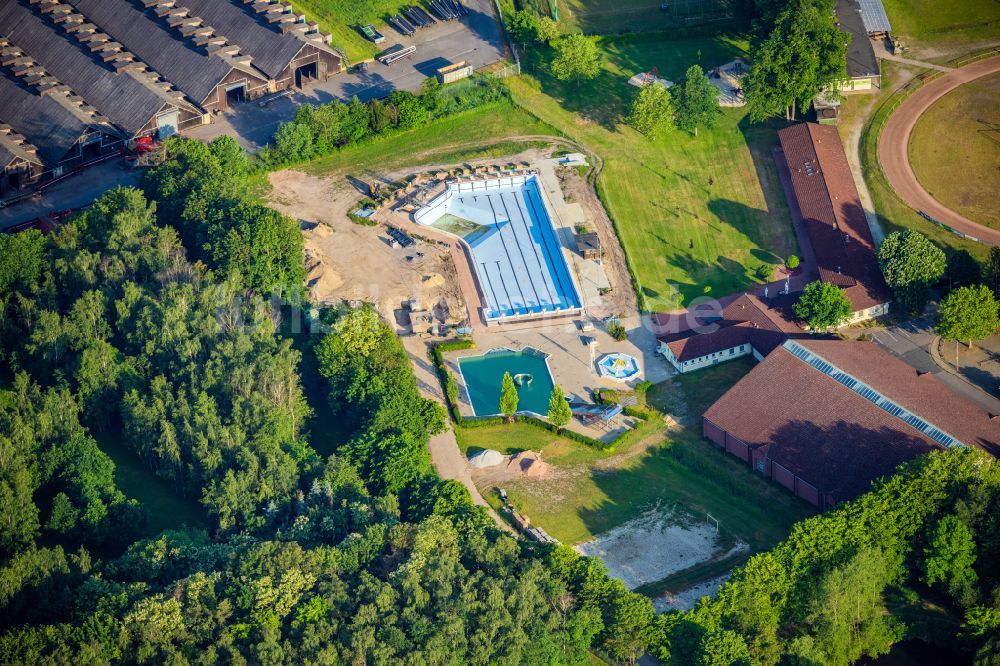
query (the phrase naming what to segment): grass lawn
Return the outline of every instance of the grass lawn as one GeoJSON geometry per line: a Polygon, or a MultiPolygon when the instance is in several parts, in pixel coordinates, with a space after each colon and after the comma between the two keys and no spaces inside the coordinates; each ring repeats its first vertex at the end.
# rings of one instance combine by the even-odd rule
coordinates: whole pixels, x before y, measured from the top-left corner
{"type": "Polygon", "coordinates": [[[994,74],[963,85],[942,98],[922,115],[915,126],[909,145],[909,157],[915,173],[922,186],[943,204],[975,221],[1000,229],[1000,208],[997,204],[997,192],[1000,188],[1000,171],[997,167],[1000,150],[1000,74],[994,74]]]}
{"type": "Polygon", "coordinates": [[[961,42],[989,39],[1000,35],[1000,2],[993,0],[884,0],[884,5],[895,35],[906,43],[919,42],[928,45],[940,43],[961,42]]]}
{"type": "Polygon", "coordinates": [[[665,507],[677,505],[699,518],[709,513],[719,520],[723,531],[748,543],[753,551],[769,548],[787,536],[792,525],[812,513],[810,507],[775,485],[756,475],[745,465],[688,431],[681,430],[669,440],[636,456],[625,456],[621,465],[613,467],[580,465],[569,467],[551,478],[518,480],[504,485],[513,503],[536,523],[562,542],[572,544],[582,542],[623,523],[658,504],[665,507]]]}
{"type": "Polygon", "coordinates": [[[518,139],[518,137],[556,136],[558,132],[548,125],[514,105],[501,103],[482,107],[437,120],[424,127],[370,140],[341,150],[329,156],[312,161],[300,168],[314,175],[323,175],[333,171],[348,169],[358,173],[375,168],[382,172],[407,166],[456,163],[471,159],[483,159],[516,153],[540,144],[537,139],[518,139]]]}
{"type": "Polygon", "coordinates": [[[290,0],[296,11],[305,14],[308,19],[318,21],[322,32],[332,33],[333,45],[342,49],[351,63],[369,59],[389,45],[397,33],[385,24],[385,20],[405,6],[419,4],[402,0],[290,0]],[[362,36],[357,29],[358,25],[371,23],[386,36],[386,42],[377,46],[362,36]]]}
{"type": "Polygon", "coordinates": [[[757,362],[751,357],[743,357],[689,374],[680,374],[664,382],[652,386],[647,394],[648,402],[661,411],[679,416],[692,428],[699,431],[701,417],[707,409],[755,366],[757,362]]]}
{"type": "Polygon", "coordinates": [[[183,526],[202,528],[208,528],[208,521],[203,507],[194,499],[179,497],[170,482],[157,476],[121,439],[122,433],[116,429],[103,433],[93,433],[101,450],[115,462],[115,484],[127,497],[136,499],[141,503],[147,514],[147,525],[143,536],[152,536],[166,529],[177,529],[183,526]]]}
{"type": "Polygon", "coordinates": [[[490,448],[507,455],[511,455],[527,450],[542,452],[545,461],[553,464],[564,465],[593,462],[607,456],[595,449],[535,426],[521,423],[478,428],[454,428],[461,453],[466,457],[480,450],[490,448]]]}
{"type": "MultiPolygon", "coordinates": [[[[924,234],[949,253],[963,249],[983,261],[988,254],[988,246],[962,239],[939,226],[929,222],[898,198],[883,174],[877,155],[878,136],[883,122],[891,110],[894,91],[904,82],[917,74],[919,70],[904,67],[891,61],[882,61],[883,88],[878,94],[879,98],[878,105],[865,127],[861,141],[861,162],[876,213],[886,233],[911,229],[924,234]]],[[[845,96],[844,105],[862,103],[860,97],[845,96]]]]}
{"type": "Polygon", "coordinates": [[[746,42],[728,35],[690,40],[665,40],[659,35],[600,39],[599,43],[606,62],[596,79],[577,83],[555,81],[537,61],[523,69],[528,75],[508,80],[518,103],[604,159],[604,169],[599,185],[606,204],[617,225],[648,310],[673,309],[699,295],[720,296],[745,289],[756,281],[754,271],[763,264],[776,265],[781,257],[797,252],[797,245],[771,153],[780,124],[750,125],[741,110],[722,110],[715,129],[700,131],[697,137],[673,130],[657,141],[650,141],[622,123],[630,100],[637,90],[626,83],[631,75],[658,66],[661,76],[677,82],[690,64],[701,63],[706,69],[745,54],[746,42]]]}
{"type": "MultiPolygon", "coordinates": [[[[607,34],[641,32],[683,27],[707,20],[717,20],[722,16],[720,0],[700,0],[671,2],[667,10],[660,10],[660,2],[653,0],[558,0],[559,27],[562,32],[582,32],[586,34],[607,34]]],[[[548,15],[549,0],[533,0],[534,5],[542,9],[544,15],[548,15]]]]}

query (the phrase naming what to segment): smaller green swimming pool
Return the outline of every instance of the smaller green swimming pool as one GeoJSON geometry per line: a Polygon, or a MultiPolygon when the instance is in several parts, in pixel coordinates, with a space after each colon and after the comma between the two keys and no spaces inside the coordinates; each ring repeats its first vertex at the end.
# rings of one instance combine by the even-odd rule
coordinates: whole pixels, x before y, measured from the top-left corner
{"type": "Polygon", "coordinates": [[[527,348],[521,351],[503,349],[490,351],[483,355],[461,358],[458,363],[476,416],[490,416],[500,414],[499,404],[503,374],[509,371],[514,378],[519,398],[518,411],[529,411],[544,416],[548,410],[548,404],[554,384],[548,366],[545,354],[535,349],[527,348]]]}

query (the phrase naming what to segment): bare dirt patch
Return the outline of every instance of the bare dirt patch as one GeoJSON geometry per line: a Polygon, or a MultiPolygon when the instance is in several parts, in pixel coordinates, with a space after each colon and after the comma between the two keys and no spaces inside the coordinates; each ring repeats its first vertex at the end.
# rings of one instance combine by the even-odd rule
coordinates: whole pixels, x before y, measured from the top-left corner
{"type": "Polygon", "coordinates": [[[668,593],[660,597],[653,599],[653,606],[657,613],[662,613],[673,610],[684,611],[691,610],[702,597],[714,595],[724,583],[728,581],[731,576],[731,572],[720,577],[705,581],[684,590],[674,593],[668,593]]]}
{"type": "Polygon", "coordinates": [[[611,575],[622,580],[630,590],[645,584],[661,580],[673,573],[710,559],[721,549],[715,527],[709,524],[697,521],[675,510],[665,510],[657,508],[575,547],[582,555],[599,557],[608,568],[611,575]]]}
{"type": "Polygon", "coordinates": [[[315,302],[330,303],[346,300],[364,300],[374,302],[387,321],[393,322],[403,301],[414,299],[428,311],[431,321],[418,323],[427,328],[434,322],[433,316],[442,312],[453,313],[459,320],[463,318],[464,306],[455,278],[455,267],[448,248],[424,241],[411,248],[391,247],[385,226],[370,227],[353,224],[346,214],[355,208],[361,193],[348,182],[312,176],[299,171],[288,170],[272,173],[270,177],[273,186],[272,205],[282,212],[300,220],[304,229],[306,266],[309,272],[307,285],[315,302]],[[447,307],[435,307],[443,302],[447,307]]]}
{"type": "Polygon", "coordinates": [[[637,315],[637,302],[628,271],[624,252],[612,224],[591,183],[573,168],[564,168],[557,171],[564,198],[568,202],[576,202],[582,206],[588,223],[589,230],[598,234],[604,254],[602,265],[613,290],[604,295],[598,308],[590,307],[590,313],[597,318],[602,318],[612,315],[619,315],[626,317],[637,315]]]}

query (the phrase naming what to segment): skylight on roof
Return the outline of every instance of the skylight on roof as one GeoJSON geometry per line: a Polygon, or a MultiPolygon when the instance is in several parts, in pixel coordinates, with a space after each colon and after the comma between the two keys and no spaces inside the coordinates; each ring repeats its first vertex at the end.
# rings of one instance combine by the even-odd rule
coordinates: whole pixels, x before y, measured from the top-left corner
{"type": "Polygon", "coordinates": [[[804,347],[788,339],[783,345],[784,349],[810,366],[835,380],[892,416],[905,422],[934,441],[948,448],[965,447],[962,442],[919,417],[867,385],[832,365],[827,361],[804,347]]]}

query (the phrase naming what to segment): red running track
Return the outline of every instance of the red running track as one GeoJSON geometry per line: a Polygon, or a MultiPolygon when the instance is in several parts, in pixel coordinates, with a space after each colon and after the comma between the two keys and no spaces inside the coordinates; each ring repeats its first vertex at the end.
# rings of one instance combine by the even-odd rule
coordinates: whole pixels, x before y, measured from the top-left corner
{"type": "MultiPolygon", "coordinates": [[[[895,191],[909,206],[958,231],[988,244],[1000,246],[1000,230],[996,230],[975,222],[948,208],[935,199],[919,184],[909,160],[908,145],[912,131],[919,117],[934,103],[949,92],[964,84],[984,76],[1000,71],[1000,56],[976,62],[943,75],[924,85],[905,99],[890,117],[883,130],[878,145],[879,160],[888,182],[895,191]]],[[[946,129],[941,128],[943,141],[946,129]]]]}

